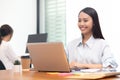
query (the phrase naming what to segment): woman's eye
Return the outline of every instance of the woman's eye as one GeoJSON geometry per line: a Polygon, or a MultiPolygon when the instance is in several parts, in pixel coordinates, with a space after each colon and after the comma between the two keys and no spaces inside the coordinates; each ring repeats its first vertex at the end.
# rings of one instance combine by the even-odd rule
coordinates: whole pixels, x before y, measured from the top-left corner
{"type": "Polygon", "coordinates": [[[81,22],[81,20],[78,20],[78,22],[81,22]]]}
{"type": "Polygon", "coordinates": [[[84,22],[88,22],[88,20],[84,20],[84,22]]]}

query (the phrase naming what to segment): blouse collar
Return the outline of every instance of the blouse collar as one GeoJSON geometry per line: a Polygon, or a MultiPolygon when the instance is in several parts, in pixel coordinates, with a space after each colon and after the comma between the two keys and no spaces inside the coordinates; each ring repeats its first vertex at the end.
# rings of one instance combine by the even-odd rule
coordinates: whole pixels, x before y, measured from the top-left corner
{"type": "MultiPolygon", "coordinates": [[[[95,39],[92,34],[91,37],[86,41],[85,46],[86,44],[89,48],[93,48],[92,47],[94,43],[95,39]]],[[[82,44],[82,36],[79,41],[77,46],[81,46],[82,44]]]]}

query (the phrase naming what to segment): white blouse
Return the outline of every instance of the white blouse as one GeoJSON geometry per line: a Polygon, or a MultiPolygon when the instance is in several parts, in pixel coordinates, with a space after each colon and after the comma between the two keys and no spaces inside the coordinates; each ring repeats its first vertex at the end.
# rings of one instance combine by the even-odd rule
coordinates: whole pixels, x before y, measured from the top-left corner
{"type": "Polygon", "coordinates": [[[0,45],[0,59],[3,63],[7,71],[7,69],[12,69],[14,64],[14,62],[17,58],[17,57],[9,43],[10,42],[2,41],[0,45]]]}
{"type": "Polygon", "coordinates": [[[84,46],[83,47],[82,41],[82,37],[78,39],[74,40],[70,43],[68,45],[66,50],[67,58],[68,56],[69,63],[73,61],[80,63],[87,64],[102,64],[104,68],[105,67],[108,67],[110,65],[115,68],[118,66],[117,63],[116,63],[112,53],[111,52],[110,48],[109,47],[109,46],[104,39],[95,39],[92,35],[87,42],[86,42],[84,46]]]}

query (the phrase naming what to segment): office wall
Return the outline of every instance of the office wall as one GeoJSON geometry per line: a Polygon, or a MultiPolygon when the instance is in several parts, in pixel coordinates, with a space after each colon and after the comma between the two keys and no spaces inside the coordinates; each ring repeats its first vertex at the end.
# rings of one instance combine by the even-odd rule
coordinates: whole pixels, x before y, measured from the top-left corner
{"type": "Polygon", "coordinates": [[[119,7],[120,7],[118,0],[67,0],[67,4],[66,8],[67,6],[66,13],[67,15],[66,16],[67,22],[66,20],[67,24],[66,22],[67,30],[66,28],[67,32],[67,43],[76,38],[80,37],[81,34],[79,29],[78,28],[77,24],[78,20],[78,15],[79,11],[85,7],[89,6],[94,8],[96,9],[98,13],[101,26],[102,31],[104,36],[106,40],[110,45],[112,51],[115,57],[119,64],[120,60],[120,46],[119,48],[120,42],[120,35],[119,37],[120,32],[119,27],[120,27],[119,23],[120,15],[120,11],[119,7]]]}
{"type": "Polygon", "coordinates": [[[12,45],[12,46],[17,54],[19,55],[24,54],[26,46],[27,38],[28,34],[36,33],[36,0],[0,0],[0,27],[3,24],[7,24],[11,25],[11,26],[14,30],[14,34],[10,42],[12,45]]]}

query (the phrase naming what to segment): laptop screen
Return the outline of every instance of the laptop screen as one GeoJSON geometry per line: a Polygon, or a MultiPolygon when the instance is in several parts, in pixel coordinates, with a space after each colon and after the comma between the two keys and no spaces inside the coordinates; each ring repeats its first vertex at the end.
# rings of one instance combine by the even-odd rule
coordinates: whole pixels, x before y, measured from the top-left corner
{"type": "MultiPolygon", "coordinates": [[[[45,42],[47,41],[47,33],[42,33],[40,34],[32,34],[28,35],[28,38],[27,43],[32,43],[45,42]]],[[[25,53],[29,53],[27,46],[25,52],[25,53]]]]}

